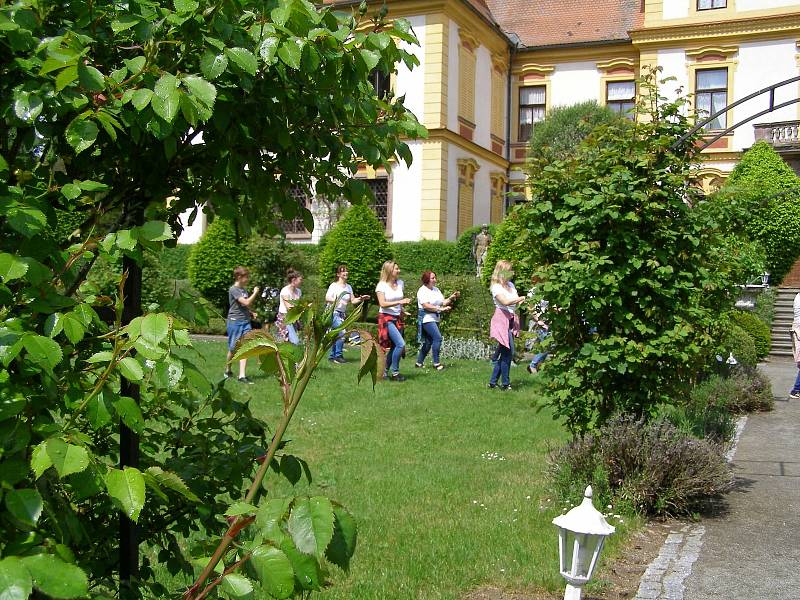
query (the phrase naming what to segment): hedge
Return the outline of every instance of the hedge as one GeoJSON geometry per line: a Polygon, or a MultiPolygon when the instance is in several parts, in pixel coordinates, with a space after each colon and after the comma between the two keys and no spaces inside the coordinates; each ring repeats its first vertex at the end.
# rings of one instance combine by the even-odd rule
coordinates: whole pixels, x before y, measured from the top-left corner
{"type": "Polygon", "coordinates": [[[747,368],[753,368],[757,365],[758,357],[754,339],[749,333],[739,326],[735,324],[731,324],[725,333],[718,349],[719,356],[725,361],[731,353],[739,364],[747,368]]]}
{"type": "Polygon", "coordinates": [[[189,279],[196,290],[220,310],[227,314],[228,290],[233,283],[232,272],[237,266],[249,264],[249,256],[237,239],[233,225],[228,220],[216,219],[208,228],[199,242],[194,245],[189,257],[188,266],[189,279]]]}
{"type": "Polygon", "coordinates": [[[748,312],[736,310],[732,313],[731,318],[733,322],[744,330],[750,335],[754,342],[757,357],[760,361],[768,356],[771,344],[771,335],[770,328],[755,314],[748,312]]]}
{"type": "Polygon", "coordinates": [[[526,242],[524,246],[520,244],[520,240],[524,239],[525,228],[518,211],[512,211],[501,224],[497,226],[482,269],[482,281],[488,285],[496,263],[500,260],[511,260],[515,272],[514,281],[521,295],[530,287],[534,267],[528,263],[528,258],[531,254],[530,241],[526,242]]]}
{"type": "Polygon", "coordinates": [[[453,274],[460,274],[464,272],[464,266],[458,255],[457,242],[428,240],[415,242],[396,242],[391,244],[391,250],[394,260],[398,262],[402,270],[417,273],[421,273],[427,270],[434,271],[437,275],[446,273],[453,274]]]}

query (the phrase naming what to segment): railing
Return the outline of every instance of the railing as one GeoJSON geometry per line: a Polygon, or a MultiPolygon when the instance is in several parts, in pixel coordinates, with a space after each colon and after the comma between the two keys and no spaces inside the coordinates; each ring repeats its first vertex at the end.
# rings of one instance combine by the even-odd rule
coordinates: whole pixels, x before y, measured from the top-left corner
{"type": "Polygon", "coordinates": [[[755,124],[754,127],[756,141],[763,140],[777,149],[790,148],[796,148],[800,149],[800,121],[786,121],[782,122],[755,124]]]}

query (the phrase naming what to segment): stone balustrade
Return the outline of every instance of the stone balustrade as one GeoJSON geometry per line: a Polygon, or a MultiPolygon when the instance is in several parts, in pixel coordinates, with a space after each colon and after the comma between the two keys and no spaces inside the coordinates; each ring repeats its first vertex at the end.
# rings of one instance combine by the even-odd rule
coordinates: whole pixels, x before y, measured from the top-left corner
{"type": "Polygon", "coordinates": [[[764,140],[777,149],[800,149],[800,120],[771,123],[754,124],[754,127],[756,140],[764,140]]]}

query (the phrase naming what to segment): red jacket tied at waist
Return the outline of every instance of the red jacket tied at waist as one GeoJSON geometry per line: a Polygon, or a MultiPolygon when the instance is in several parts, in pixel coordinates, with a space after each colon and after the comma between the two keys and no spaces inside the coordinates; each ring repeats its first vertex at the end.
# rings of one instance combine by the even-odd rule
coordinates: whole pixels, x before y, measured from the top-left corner
{"type": "Polygon", "coordinates": [[[401,335],[403,335],[404,325],[402,315],[392,315],[384,313],[378,313],[378,343],[381,348],[387,351],[391,349],[392,345],[389,335],[388,328],[388,324],[393,321],[401,335]]]}
{"type": "Polygon", "coordinates": [[[515,314],[496,308],[490,323],[490,337],[505,347],[510,348],[509,329],[515,337],[519,334],[520,324],[519,317],[515,314]]]}

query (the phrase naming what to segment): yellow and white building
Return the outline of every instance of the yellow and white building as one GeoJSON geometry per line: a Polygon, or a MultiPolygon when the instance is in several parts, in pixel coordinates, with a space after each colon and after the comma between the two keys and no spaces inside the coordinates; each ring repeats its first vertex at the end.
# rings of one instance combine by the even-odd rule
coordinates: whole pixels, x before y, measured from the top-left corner
{"type": "MultiPolygon", "coordinates": [[[[644,66],[661,66],[664,76],[675,78],[662,87],[662,95],[691,94],[697,109],[721,108],[767,86],[800,75],[800,0],[386,0],[390,17],[408,18],[421,45],[407,48],[419,58],[420,65],[411,72],[403,65],[388,83],[394,94],[405,96],[405,104],[429,130],[429,139],[410,142],[413,165],[398,164],[391,173],[368,171],[362,173],[378,199],[376,210],[394,241],[429,239],[453,240],[469,226],[502,220],[509,202],[523,192],[527,136],[550,108],[593,99],[623,113],[636,101],[636,80],[644,66]]],[[[713,188],[721,183],[747,148],[760,138],[772,143],[795,168],[800,168],[800,102],[763,116],[721,138],[704,152],[704,185],[713,188]]],[[[315,241],[331,224],[326,206],[308,198],[317,223],[313,235],[292,223],[286,233],[293,239],[315,241]]],[[[766,95],[744,103],[713,124],[721,130],[765,108],[770,99],[766,95]]],[[[800,82],[776,90],[774,104],[800,97],[800,82]]],[[[181,241],[192,243],[203,230],[202,224],[186,231],[181,241]]],[[[358,4],[358,0],[327,0],[345,11],[358,4]]]]}

